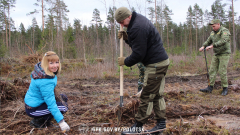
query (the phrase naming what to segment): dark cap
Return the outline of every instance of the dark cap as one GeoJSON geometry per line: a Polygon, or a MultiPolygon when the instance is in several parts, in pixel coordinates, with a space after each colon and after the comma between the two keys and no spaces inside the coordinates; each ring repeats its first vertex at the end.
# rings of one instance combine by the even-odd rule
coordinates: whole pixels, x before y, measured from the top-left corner
{"type": "Polygon", "coordinates": [[[132,13],[128,8],[124,7],[122,7],[118,8],[115,12],[115,15],[114,15],[117,22],[121,22],[122,21],[131,15],[132,13]]]}
{"type": "Polygon", "coordinates": [[[220,24],[220,20],[218,19],[214,19],[208,24],[211,25],[216,24],[220,24]]]}

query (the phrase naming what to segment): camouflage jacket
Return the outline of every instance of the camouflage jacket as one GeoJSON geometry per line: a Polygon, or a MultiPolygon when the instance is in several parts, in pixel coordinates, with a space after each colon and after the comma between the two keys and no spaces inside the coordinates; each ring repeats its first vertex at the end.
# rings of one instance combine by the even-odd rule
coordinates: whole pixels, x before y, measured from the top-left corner
{"type": "Polygon", "coordinates": [[[206,42],[202,45],[205,47],[206,47],[212,44],[213,46],[213,48],[215,55],[228,54],[232,53],[231,52],[230,43],[230,35],[231,35],[229,31],[229,30],[222,26],[221,26],[218,31],[212,31],[206,42]]]}

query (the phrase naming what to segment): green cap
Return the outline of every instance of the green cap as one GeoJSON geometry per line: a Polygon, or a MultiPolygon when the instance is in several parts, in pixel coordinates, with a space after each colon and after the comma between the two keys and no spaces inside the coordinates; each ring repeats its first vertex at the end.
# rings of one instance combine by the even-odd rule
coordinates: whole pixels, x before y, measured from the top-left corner
{"type": "Polygon", "coordinates": [[[131,15],[132,13],[128,8],[124,7],[122,7],[118,8],[115,12],[115,18],[117,22],[121,22],[122,21],[131,15]]]}
{"type": "Polygon", "coordinates": [[[218,24],[219,23],[220,25],[220,20],[218,19],[213,19],[209,24],[209,25],[218,24]]]}

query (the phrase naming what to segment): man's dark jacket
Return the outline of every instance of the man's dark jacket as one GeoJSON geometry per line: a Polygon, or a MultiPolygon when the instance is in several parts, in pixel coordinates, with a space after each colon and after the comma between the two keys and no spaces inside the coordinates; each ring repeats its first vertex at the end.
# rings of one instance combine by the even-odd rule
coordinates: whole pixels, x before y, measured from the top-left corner
{"type": "Polygon", "coordinates": [[[125,65],[129,67],[134,65],[139,62],[141,62],[146,66],[149,64],[160,62],[169,58],[163,46],[163,44],[159,33],[155,27],[152,23],[150,23],[152,22],[142,15],[135,12],[132,12],[132,17],[127,29],[128,39],[126,42],[132,49],[132,54],[124,60],[125,65]]]}

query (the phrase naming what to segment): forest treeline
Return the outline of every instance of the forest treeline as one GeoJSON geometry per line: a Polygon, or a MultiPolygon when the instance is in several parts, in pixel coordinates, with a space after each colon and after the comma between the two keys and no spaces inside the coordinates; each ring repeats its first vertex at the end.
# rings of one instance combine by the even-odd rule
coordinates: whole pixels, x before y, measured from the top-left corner
{"type": "MultiPolygon", "coordinates": [[[[16,0],[1,0],[0,7],[0,57],[9,56],[13,56],[17,54],[28,54],[50,50],[56,51],[62,59],[76,59],[107,58],[114,62],[119,52],[119,41],[116,36],[119,29],[119,24],[116,23],[114,19],[114,12],[117,7],[108,7],[106,22],[103,21],[100,15],[100,11],[96,8],[93,10],[92,17],[92,21],[87,25],[83,25],[80,19],[75,18],[73,24],[70,24],[67,14],[70,14],[69,10],[63,0],[35,0],[36,10],[26,14],[30,15],[37,13],[42,15],[41,28],[34,17],[32,20],[32,24],[30,26],[26,26],[22,23],[18,26],[14,26],[14,21],[11,17],[11,12],[15,7],[16,0]]],[[[174,14],[168,5],[163,4],[161,0],[146,0],[156,6],[150,6],[146,9],[148,12],[147,16],[157,28],[161,36],[164,43],[164,46],[168,53],[173,55],[198,53],[198,50],[210,34],[212,30],[208,23],[213,19],[220,19],[222,25],[230,30],[231,34],[231,42],[232,52],[234,52],[240,48],[240,16],[237,16],[232,7],[236,7],[233,0],[232,0],[230,5],[225,3],[221,0],[216,0],[211,6],[211,11],[205,10],[204,12],[197,3],[187,9],[186,20],[184,23],[177,24],[171,20],[171,15],[174,14]]],[[[129,54],[131,50],[128,45],[124,45],[125,55],[129,54]]],[[[136,7],[131,7],[131,11],[135,11],[136,7]]]]}

